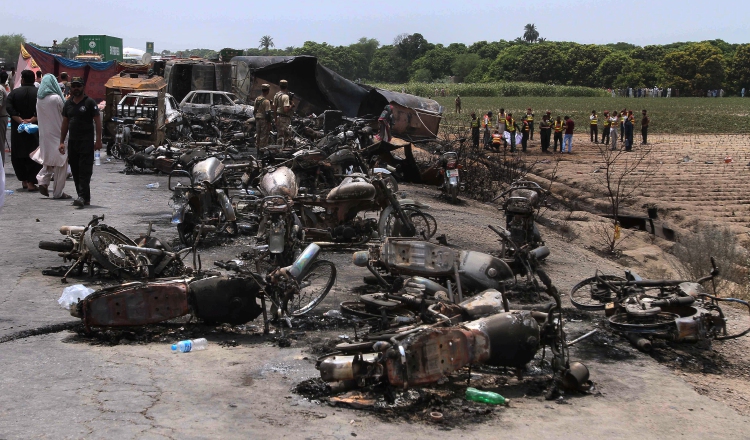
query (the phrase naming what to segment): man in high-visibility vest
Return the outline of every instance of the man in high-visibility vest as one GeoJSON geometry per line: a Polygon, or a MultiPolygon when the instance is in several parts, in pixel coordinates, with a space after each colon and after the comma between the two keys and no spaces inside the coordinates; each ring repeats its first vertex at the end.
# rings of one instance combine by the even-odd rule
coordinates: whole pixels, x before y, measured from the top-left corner
{"type": "Polygon", "coordinates": [[[529,127],[529,139],[533,140],[534,130],[534,115],[531,108],[527,108],[525,119],[528,123],[529,127]]]}
{"type": "Polygon", "coordinates": [[[528,120],[528,116],[527,114],[522,121],[522,151],[525,152],[527,151],[528,142],[530,134],[530,124],[528,120]]]}
{"type": "Polygon", "coordinates": [[[510,150],[511,153],[515,152],[516,138],[516,128],[517,126],[513,118],[512,113],[508,113],[506,119],[506,129],[509,133],[511,149],[510,150]]]}
{"type": "Polygon", "coordinates": [[[492,140],[491,135],[492,123],[493,115],[492,111],[488,111],[488,113],[484,115],[482,122],[484,128],[483,139],[483,145],[485,149],[489,149],[492,140]]]}
{"type": "Polygon", "coordinates": [[[475,112],[471,112],[471,117],[472,119],[470,124],[472,135],[472,141],[474,149],[479,147],[480,122],[480,121],[477,117],[475,112]]]}
{"type": "Polygon", "coordinates": [[[590,117],[590,132],[591,142],[598,144],[598,117],[596,111],[592,110],[590,117]]]}
{"type": "Polygon", "coordinates": [[[554,134],[554,140],[553,151],[557,151],[558,140],[560,144],[560,152],[562,152],[563,144],[563,136],[562,136],[565,126],[560,116],[557,116],[553,126],[554,134]]]}

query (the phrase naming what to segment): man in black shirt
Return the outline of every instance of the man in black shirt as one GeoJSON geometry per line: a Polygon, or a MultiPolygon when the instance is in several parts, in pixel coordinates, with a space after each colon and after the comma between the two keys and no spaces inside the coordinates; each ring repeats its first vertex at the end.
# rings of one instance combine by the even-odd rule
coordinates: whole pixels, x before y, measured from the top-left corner
{"type": "Polygon", "coordinates": [[[37,175],[42,166],[28,156],[38,147],[38,133],[31,134],[24,131],[18,132],[18,126],[23,123],[37,124],[36,103],[38,89],[34,87],[35,75],[32,70],[23,70],[21,74],[22,81],[20,87],[11,91],[7,98],[7,111],[11,118],[12,123],[11,130],[11,161],[17,178],[28,191],[36,191],[37,175]]]}
{"type": "MultiPolygon", "coordinates": [[[[69,132],[68,147],[68,157],[78,196],[73,205],[79,207],[90,204],[90,182],[93,171],[94,159],[94,150],[102,149],[102,122],[100,113],[96,103],[93,99],[84,94],[83,88],[84,84],[83,79],[75,76],[71,81],[71,96],[65,103],[62,111],[63,117],[61,132],[61,139],[65,139],[69,132]]],[[[61,143],[59,148],[61,153],[65,153],[65,144],[61,143]]]]}

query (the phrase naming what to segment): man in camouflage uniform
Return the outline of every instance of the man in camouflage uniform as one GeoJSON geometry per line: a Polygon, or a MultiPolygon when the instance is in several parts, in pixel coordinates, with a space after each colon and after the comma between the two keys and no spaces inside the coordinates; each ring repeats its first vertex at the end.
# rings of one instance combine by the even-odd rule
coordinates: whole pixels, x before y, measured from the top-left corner
{"type": "Polygon", "coordinates": [[[270,88],[269,84],[262,84],[261,87],[262,94],[255,99],[254,106],[254,111],[256,130],[256,148],[260,150],[268,146],[270,130],[271,116],[271,104],[268,98],[270,88]]]}
{"type": "Polygon", "coordinates": [[[277,144],[284,145],[291,141],[292,137],[290,126],[291,124],[291,116],[293,112],[293,103],[290,98],[288,92],[288,82],[282,79],[279,83],[280,91],[274,96],[273,108],[276,114],[277,144]]]}

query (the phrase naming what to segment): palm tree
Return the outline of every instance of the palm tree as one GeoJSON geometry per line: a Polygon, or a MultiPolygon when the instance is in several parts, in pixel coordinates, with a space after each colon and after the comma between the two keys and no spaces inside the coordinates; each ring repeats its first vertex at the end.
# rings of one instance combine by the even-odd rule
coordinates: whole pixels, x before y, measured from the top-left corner
{"type": "Polygon", "coordinates": [[[265,35],[264,34],[259,41],[259,48],[263,48],[265,51],[265,55],[269,55],[269,48],[271,47],[275,47],[275,45],[271,36],[265,35]]]}
{"type": "Polygon", "coordinates": [[[539,36],[539,33],[536,28],[534,24],[527,24],[524,28],[523,40],[529,43],[532,43],[538,40],[539,36]]]}

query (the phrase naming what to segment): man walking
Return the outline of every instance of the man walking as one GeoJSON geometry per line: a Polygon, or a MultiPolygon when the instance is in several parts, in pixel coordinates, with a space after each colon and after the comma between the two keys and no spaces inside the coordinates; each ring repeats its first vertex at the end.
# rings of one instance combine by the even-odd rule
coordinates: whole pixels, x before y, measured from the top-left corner
{"type": "Polygon", "coordinates": [[[592,110],[590,117],[590,132],[591,142],[598,144],[598,117],[595,110],[592,110]]]}
{"type": "Polygon", "coordinates": [[[256,98],[254,105],[254,112],[256,127],[256,147],[259,152],[268,146],[270,132],[271,114],[271,106],[270,101],[268,98],[270,88],[270,84],[261,84],[261,95],[256,98]]]}
{"type": "Polygon", "coordinates": [[[475,148],[479,148],[480,122],[477,117],[475,112],[471,112],[471,118],[472,118],[470,126],[471,126],[472,139],[473,147],[475,148]]]}
{"type": "Polygon", "coordinates": [[[642,144],[646,145],[647,144],[648,144],[647,140],[648,134],[648,128],[650,123],[650,119],[647,114],[647,110],[643,109],[645,110],[642,110],[641,131],[642,137],[642,144]]]}
{"type": "Polygon", "coordinates": [[[572,153],[572,142],[574,126],[574,121],[568,116],[564,116],[565,123],[565,127],[564,144],[567,145],[567,153],[572,153]]]}
{"type": "Polygon", "coordinates": [[[5,152],[7,145],[7,128],[9,117],[7,110],[7,101],[8,93],[3,85],[8,79],[8,74],[5,70],[0,73],[0,158],[3,164],[5,163],[5,152]]]}
{"type": "Polygon", "coordinates": [[[455,100],[455,112],[458,114],[462,113],[461,112],[461,99],[459,95],[458,94],[455,100]]]}
{"type": "Polygon", "coordinates": [[[609,118],[610,126],[611,148],[612,151],[617,150],[617,144],[618,138],[617,127],[620,122],[620,119],[617,111],[613,111],[611,117],[609,118]]]}
{"type": "Polygon", "coordinates": [[[28,156],[38,147],[38,135],[28,133],[24,131],[18,132],[18,125],[25,123],[37,124],[36,108],[37,90],[34,86],[35,76],[34,71],[24,69],[21,73],[21,86],[11,91],[7,99],[7,111],[11,118],[11,161],[17,178],[28,191],[36,191],[37,174],[42,167],[28,156]]]}
{"type": "Polygon", "coordinates": [[[290,132],[291,120],[294,105],[292,101],[290,100],[288,92],[288,82],[285,80],[280,80],[279,84],[280,90],[275,96],[274,99],[273,108],[276,113],[277,143],[283,146],[290,141],[292,137],[290,132]]]}
{"type": "Polygon", "coordinates": [[[560,116],[557,116],[556,120],[554,124],[554,140],[553,151],[557,151],[558,140],[560,144],[560,152],[563,153],[563,140],[562,133],[563,135],[564,125],[560,116]]]}
{"type": "Polygon", "coordinates": [[[605,110],[603,113],[603,119],[602,140],[602,144],[606,145],[609,143],[610,129],[609,115],[609,111],[605,110]]]}
{"type": "Polygon", "coordinates": [[[84,80],[80,77],[73,77],[71,81],[71,97],[65,102],[62,113],[63,117],[59,150],[62,155],[66,152],[64,140],[69,133],[67,152],[69,163],[71,168],[78,197],[72,205],[81,208],[85,205],[90,205],[91,198],[90,187],[90,182],[93,171],[94,157],[94,151],[102,148],[102,120],[96,101],[84,94],[84,80]]]}

